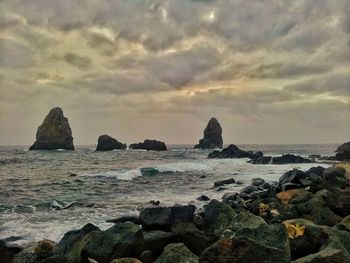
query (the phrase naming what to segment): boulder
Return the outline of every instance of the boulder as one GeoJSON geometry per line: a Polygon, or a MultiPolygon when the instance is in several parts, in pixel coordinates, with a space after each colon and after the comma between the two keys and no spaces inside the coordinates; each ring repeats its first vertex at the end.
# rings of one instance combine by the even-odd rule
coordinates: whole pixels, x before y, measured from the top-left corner
{"type": "Polygon", "coordinates": [[[256,164],[284,164],[303,163],[313,163],[313,161],[309,159],[303,157],[290,154],[285,154],[285,155],[274,157],[267,156],[265,157],[256,158],[252,159],[251,163],[256,164]]]}
{"type": "MultiPolygon", "coordinates": [[[[73,261],[70,261],[68,261],[67,257],[65,255],[61,254],[56,254],[58,255],[54,255],[50,257],[40,261],[39,263],[73,263],[71,262],[73,261]]],[[[73,262],[78,262],[80,261],[74,261],[73,262]]]]}
{"type": "Polygon", "coordinates": [[[35,263],[39,262],[36,260],[38,260],[35,254],[31,252],[23,250],[21,252],[15,255],[12,261],[12,263],[35,263]]]}
{"type": "Polygon", "coordinates": [[[143,227],[148,228],[154,229],[155,228],[166,229],[177,222],[188,222],[192,221],[194,210],[195,212],[195,205],[187,205],[185,206],[161,207],[149,207],[142,210],[140,214],[140,221],[143,227]]]}
{"type": "Polygon", "coordinates": [[[123,150],[127,148],[126,144],[124,144],[115,139],[108,135],[100,135],[98,139],[98,144],[96,150],[97,151],[111,151],[117,149],[121,149],[123,150]]]}
{"type": "Polygon", "coordinates": [[[204,131],[204,136],[194,148],[204,149],[208,149],[221,148],[223,147],[222,130],[222,129],[219,123],[216,118],[211,118],[206,127],[204,131]]]}
{"type": "Polygon", "coordinates": [[[110,219],[106,220],[106,222],[111,223],[124,223],[129,221],[130,222],[137,224],[141,224],[141,223],[140,219],[138,215],[124,215],[126,216],[122,216],[114,219],[110,219]]]}
{"type": "Polygon", "coordinates": [[[335,157],[337,160],[342,161],[350,161],[350,142],[347,142],[337,148],[336,153],[337,153],[335,157]]]}
{"type": "Polygon", "coordinates": [[[350,215],[350,188],[343,189],[337,188],[332,191],[331,191],[328,203],[329,208],[333,211],[338,215],[344,217],[348,215],[350,215]]]}
{"type": "Polygon", "coordinates": [[[120,259],[116,259],[110,262],[111,263],[142,263],[141,261],[135,258],[118,258],[120,259]]]}
{"type": "Polygon", "coordinates": [[[171,243],[175,243],[176,241],[176,235],[172,232],[168,232],[157,230],[154,231],[144,232],[144,249],[152,251],[152,255],[160,255],[160,254],[165,246],[171,243]]]}
{"type": "Polygon", "coordinates": [[[167,151],[167,147],[164,142],[159,141],[155,140],[150,140],[146,139],[142,144],[141,142],[132,144],[128,147],[131,149],[141,149],[149,151],[151,150],[154,151],[167,151]]]}
{"type": "Polygon", "coordinates": [[[198,198],[195,198],[199,201],[208,201],[211,199],[209,197],[205,195],[203,195],[199,196],[198,198]]]}
{"type": "Polygon", "coordinates": [[[191,252],[183,243],[173,243],[175,244],[170,244],[165,247],[163,253],[159,256],[155,262],[156,263],[170,263],[168,262],[175,263],[198,263],[198,257],[191,252]]]}
{"type": "Polygon", "coordinates": [[[217,187],[229,184],[233,184],[236,183],[235,179],[233,178],[229,178],[231,179],[227,179],[223,180],[214,182],[214,187],[217,187]]]}
{"type": "Polygon", "coordinates": [[[23,248],[19,246],[15,245],[11,245],[2,240],[0,240],[0,255],[1,263],[11,263],[11,262],[15,255],[21,252],[23,248]]]}
{"type": "Polygon", "coordinates": [[[339,230],[350,232],[350,215],[345,217],[341,220],[342,221],[335,226],[334,227],[339,230]]]}
{"type": "Polygon", "coordinates": [[[62,109],[57,107],[52,109],[45,118],[43,122],[39,127],[36,134],[36,139],[35,143],[31,146],[29,150],[53,150],[57,149],[74,150],[72,133],[69,124],[68,119],[64,117],[62,109]]]}
{"type": "Polygon", "coordinates": [[[256,159],[262,157],[263,153],[261,152],[254,153],[250,151],[246,151],[242,150],[237,146],[233,144],[230,144],[230,145],[222,150],[223,151],[216,150],[210,153],[209,152],[208,158],[233,158],[245,158],[256,159]]]}
{"type": "Polygon", "coordinates": [[[82,254],[84,262],[85,262],[90,258],[95,260],[100,263],[108,263],[113,260],[117,258],[132,257],[139,257],[142,251],[144,242],[143,232],[139,226],[130,222],[124,223],[117,223],[112,227],[104,231],[97,232],[95,236],[87,242],[83,249],[82,254]]]}
{"type": "Polygon", "coordinates": [[[58,260],[64,257],[68,263],[81,262],[82,258],[81,254],[84,247],[90,240],[96,236],[96,234],[100,232],[100,229],[92,224],[86,224],[84,227],[78,230],[74,230],[67,232],[54,248],[52,253],[59,256],[54,257],[50,257],[51,261],[47,258],[47,262],[55,262],[56,258],[58,260]]]}
{"type": "Polygon", "coordinates": [[[40,260],[47,258],[53,255],[53,250],[57,244],[56,242],[49,240],[45,239],[43,240],[38,242],[34,250],[34,253],[38,258],[40,260]]]}

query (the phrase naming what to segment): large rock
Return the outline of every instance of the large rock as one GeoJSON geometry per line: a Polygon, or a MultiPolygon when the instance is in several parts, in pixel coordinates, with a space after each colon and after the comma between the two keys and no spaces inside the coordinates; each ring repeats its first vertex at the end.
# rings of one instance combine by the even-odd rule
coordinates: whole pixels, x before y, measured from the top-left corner
{"type": "Polygon", "coordinates": [[[350,142],[347,142],[337,148],[336,153],[337,153],[335,157],[337,160],[342,161],[350,161],[350,142]]]}
{"type": "Polygon", "coordinates": [[[157,230],[154,231],[144,232],[144,249],[152,251],[153,256],[154,255],[159,255],[162,251],[165,246],[171,243],[175,243],[176,241],[176,236],[174,233],[157,230]]]}
{"type": "Polygon", "coordinates": [[[216,118],[211,118],[206,127],[204,131],[204,138],[199,141],[199,144],[195,145],[194,149],[195,148],[204,149],[208,149],[221,148],[223,147],[222,130],[222,129],[219,123],[216,118]]]}
{"type": "Polygon", "coordinates": [[[117,149],[123,149],[123,150],[127,148],[126,144],[124,144],[115,139],[110,136],[105,134],[106,135],[103,135],[99,136],[98,140],[98,144],[96,150],[97,151],[111,151],[117,149]]]}
{"type": "Polygon", "coordinates": [[[151,150],[154,151],[167,151],[167,147],[164,142],[159,141],[155,140],[150,140],[146,139],[142,144],[141,142],[132,144],[128,147],[131,149],[141,149],[149,151],[151,150]]]}
{"type": "Polygon", "coordinates": [[[313,163],[313,161],[309,159],[303,157],[290,154],[286,154],[284,155],[275,157],[267,156],[263,157],[255,158],[251,161],[251,163],[256,164],[280,164],[307,163],[313,163]]]}
{"type": "Polygon", "coordinates": [[[38,261],[38,259],[34,253],[28,251],[22,250],[19,254],[15,255],[12,261],[12,263],[37,263],[38,261]]]}
{"type": "Polygon", "coordinates": [[[36,135],[36,139],[35,143],[31,146],[29,150],[52,150],[57,149],[74,150],[72,133],[68,121],[68,119],[64,117],[62,109],[57,107],[58,108],[53,108],[45,118],[42,124],[38,129],[36,135]]]}
{"type": "Polygon", "coordinates": [[[11,262],[15,255],[21,252],[22,251],[22,247],[15,245],[11,245],[2,240],[0,240],[0,255],[1,263],[11,263],[11,262]]]}
{"type": "Polygon", "coordinates": [[[156,263],[198,263],[198,257],[191,252],[183,243],[173,243],[175,244],[170,244],[165,247],[163,253],[159,256],[155,262],[156,263]]]}
{"type": "Polygon", "coordinates": [[[93,259],[100,263],[108,263],[113,260],[118,258],[131,257],[139,257],[142,251],[144,242],[144,237],[141,228],[137,225],[130,222],[124,223],[117,223],[112,227],[104,231],[98,233],[87,243],[83,249],[82,254],[84,262],[87,262],[88,258],[93,259]]]}
{"type": "Polygon", "coordinates": [[[53,251],[56,245],[57,245],[56,242],[49,240],[45,239],[38,242],[37,245],[34,250],[34,254],[41,260],[49,257],[53,255],[53,251]]]}
{"type": "Polygon", "coordinates": [[[242,150],[237,146],[233,144],[230,144],[230,145],[222,150],[223,151],[216,150],[210,153],[209,152],[208,158],[246,158],[255,159],[260,158],[264,155],[263,154],[262,152],[258,152],[254,153],[251,151],[244,151],[242,150]]]}

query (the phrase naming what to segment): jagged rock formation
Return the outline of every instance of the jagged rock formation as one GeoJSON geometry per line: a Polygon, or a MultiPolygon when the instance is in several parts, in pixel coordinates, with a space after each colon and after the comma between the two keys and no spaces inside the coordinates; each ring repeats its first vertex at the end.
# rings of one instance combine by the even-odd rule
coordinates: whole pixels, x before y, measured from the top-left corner
{"type": "Polygon", "coordinates": [[[240,149],[240,148],[233,144],[230,144],[229,146],[225,148],[221,151],[217,150],[212,151],[214,152],[209,153],[208,158],[220,158],[218,159],[225,158],[245,158],[256,159],[262,157],[263,157],[263,153],[261,152],[260,151],[255,153],[251,151],[244,151],[240,149]]]}
{"type": "Polygon", "coordinates": [[[29,150],[52,150],[57,149],[74,150],[73,139],[71,129],[69,125],[68,119],[64,117],[62,109],[58,107],[51,109],[49,113],[45,118],[42,124],[38,128],[36,135],[36,139],[35,143],[31,146],[29,150]]]}
{"type": "Polygon", "coordinates": [[[350,142],[347,142],[337,148],[336,153],[337,153],[335,157],[337,159],[335,160],[344,161],[350,161],[350,142]]]}
{"type": "Polygon", "coordinates": [[[126,144],[124,144],[115,139],[110,136],[105,134],[106,135],[103,135],[99,136],[98,140],[98,144],[96,150],[97,151],[111,151],[117,149],[121,149],[123,150],[127,148],[126,144]]]}
{"type": "Polygon", "coordinates": [[[204,131],[204,138],[199,141],[199,144],[195,145],[195,150],[196,148],[203,149],[208,149],[221,148],[223,147],[222,130],[222,129],[219,123],[216,118],[211,118],[206,127],[204,131]]]}
{"type": "Polygon", "coordinates": [[[167,147],[164,142],[159,141],[155,140],[150,140],[146,139],[142,144],[141,142],[132,144],[128,147],[131,149],[141,149],[149,151],[149,150],[158,151],[167,151],[167,147]]]}

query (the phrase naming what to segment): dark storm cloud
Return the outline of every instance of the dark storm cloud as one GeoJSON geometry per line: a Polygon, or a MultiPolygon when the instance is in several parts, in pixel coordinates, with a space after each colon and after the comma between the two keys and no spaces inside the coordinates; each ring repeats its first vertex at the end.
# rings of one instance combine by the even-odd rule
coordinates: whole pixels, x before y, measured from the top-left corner
{"type": "Polygon", "coordinates": [[[67,53],[64,55],[64,59],[67,63],[72,65],[80,69],[85,71],[89,69],[90,68],[92,64],[92,60],[87,56],[77,54],[73,53],[67,53]]]}

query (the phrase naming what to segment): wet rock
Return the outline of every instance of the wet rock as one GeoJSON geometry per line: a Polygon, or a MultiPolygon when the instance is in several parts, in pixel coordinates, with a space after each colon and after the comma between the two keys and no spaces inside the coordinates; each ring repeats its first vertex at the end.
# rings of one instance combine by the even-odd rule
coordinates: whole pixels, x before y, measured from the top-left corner
{"type": "Polygon", "coordinates": [[[130,257],[139,257],[142,251],[144,240],[143,234],[141,228],[137,225],[130,222],[124,223],[117,223],[112,227],[104,231],[97,232],[95,236],[87,242],[83,249],[82,254],[85,261],[89,258],[93,259],[100,263],[108,263],[112,260],[117,258],[130,257]]]}
{"type": "Polygon", "coordinates": [[[34,250],[34,253],[38,258],[40,260],[47,258],[53,255],[53,250],[57,244],[56,242],[49,240],[45,239],[43,240],[38,242],[34,250]]]}
{"type": "Polygon", "coordinates": [[[167,245],[164,249],[164,252],[159,256],[155,262],[156,263],[170,263],[168,262],[175,263],[197,263],[198,261],[198,257],[191,252],[183,243],[173,243],[175,244],[171,244],[167,245]]]}
{"type": "Polygon", "coordinates": [[[149,151],[151,150],[154,151],[167,151],[167,147],[164,142],[159,141],[155,140],[150,140],[146,139],[142,144],[141,142],[132,144],[128,147],[131,149],[141,149],[149,151]]]}
{"type": "Polygon", "coordinates": [[[220,158],[218,159],[225,158],[248,158],[253,159],[260,158],[262,154],[261,152],[255,153],[254,153],[250,151],[244,151],[240,149],[240,148],[233,144],[232,144],[225,148],[221,151],[216,150],[210,153],[209,152],[208,158],[220,158]]]}
{"type": "Polygon", "coordinates": [[[35,254],[31,252],[23,250],[22,251],[13,257],[12,263],[37,263],[37,258],[35,254]]]}
{"type": "Polygon", "coordinates": [[[157,231],[144,232],[144,249],[152,251],[152,255],[156,255],[158,256],[162,251],[165,246],[171,243],[177,242],[176,241],[176,236],[175,234],[171,232],[167,232],[156,230],[157,231]]]}
{"type": "Polygon", "coordinates": [[[111,263],[142,263],[141,261],[135,258],[118,258],[120,259],[116,259],[110,262],[111,263]]]}
{"type": "Polygon", "coordinates": [[[15,255],[21,252],[23,248],[19,246],[15,245],[11,245],[2,240],[0,240],[0,259],[2,260],[1,263],[11,263],[11,262],[15,255]]]}
{"type": "Polygon", "coordinates": [[[265,180],[261,178],[253,178],[251,184],[252,185],[258,187],[264,184],[265,184],[265,180]]]}
{"type": "Polygon", "coordinates": [[[333,189],[333,191],[331,191],[328,203],[330,209],[333,211],[338,215],[344,217],[348,215],[350,215],[350,188],[343,189],[337,188],[338,189],[333,189]]]}
{"type": "Polygon", "coordinates": [[[45,118],[42,124],[38,129],[36,135],[36,139],[35,143],[31,146],[29,150],[52,150],[57,149],[74,150],[72,133],[68,121],[68,119],[64,117],[62,109],[57,107],[52,109],[45,118]]]}
{"type": "Polygon", "coordinates": [[[88,224],[79,230],[73,230],[66,233],[63,237],[58,243],[53,250],[54,255],[63,255],[59,257],[58,256],[50,259],[51,261],[46,262],[55,262],[56,259],[62,258],[66,258],[67,262],[72,263],[77,262],[81,262],[82,258],[81,257],[82,251],[85,245],[100,232],[100,229],[92,224],[88,224]]]}
{"type": "Polygon", "coordinates": [[[204,136],[194,148],[207,149],[222,148],[223,144],[222,133],[222,129],[219,123],[216,118],[211,118],[208,123],[204,131],[204,136]]]}
{"type": "Polygon", "coordinates": [[[225,193],[222,198],[223,202],[224,203],[230,206],[234,209],[236,209],[238,210],[246,208],[245,202],[243,198],[240,197],[238,193],[225,193]]]}
{"type": "Polygon", "coordinates": [[[290,154],[285,154],[285,155],[274,157],[269,157],[253,158],[252,162],[250,163],[257,164],[284,164],[303,163],[312,163],[313,161],[309,159],[303,157],[290,154]]]}
{"type": "Polygon", "coordinates": [[[106,135],[103,135],[99,136],[96,151],[111,151],[117,149],[121,149],[123,150],[127,148],[126,144],[124,144],[115,139],[110,136],[105,134],[106,135]]]}
{"type": "Polygon", "coordinates": [[[197,200],[200,201],[208,201],[211,199],[209,197],[205,195],[202,195],[198,197],[197,200]]]}
{"type": "Polygon", "coordinates": [[[111,223],[123,223],[128,222],[128,221],[133,223],[136,224],[141,224],[141,223],[140,219],[138,215],[125,215],[127,216],[123,216],[113,219],[106,220],[106,222],[111,223]]]}
{"type": "Polygon", "coordinates": [[[234,178],[230,178],[230,179],[223,180],[214,182],[214,187],[217,187],[229,184],[234,184],[236,182],[234,178]]]}
{"type": "Polygon", "coordinates": [[[185,206],[161,207],[151,207],[143,209],[140,214],[140,220],[143,227],[148,228],[160,228],[162,229],[167,228],[177,222],[188,222],[192,221],[194,210],[195,212],[195,206],[191,205],[185,206]]]}

